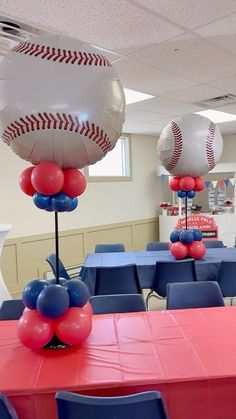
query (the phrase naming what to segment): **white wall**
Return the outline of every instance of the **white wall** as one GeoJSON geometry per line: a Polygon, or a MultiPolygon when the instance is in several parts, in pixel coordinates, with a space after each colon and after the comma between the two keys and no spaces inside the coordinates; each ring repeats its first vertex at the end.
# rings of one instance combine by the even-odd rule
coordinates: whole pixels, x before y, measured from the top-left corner
{"type": "MultiPolygon", "coordinates": [[[[156,176],[157,159],[156,148],[157,138],[148,136],[131,135],[133,180],[129,182],[89,182],[86,190],[79,200],[79,206],[73,213],[63,213],[59,215],[59,226],[60,230],[76,229],[77,228],[116,223],[156,216],[159,203],[162,199],[160,178],[156,176]]],[[[0,141],[0,223],[10,223],[14,227],[8,238],[52,232],[54,231],[54,213],[48,213],[36,208],[32,202],[32,198],[24,194],[18,186],[19,175],[29,164],[14,154],[10,148],[0,141]]]]}

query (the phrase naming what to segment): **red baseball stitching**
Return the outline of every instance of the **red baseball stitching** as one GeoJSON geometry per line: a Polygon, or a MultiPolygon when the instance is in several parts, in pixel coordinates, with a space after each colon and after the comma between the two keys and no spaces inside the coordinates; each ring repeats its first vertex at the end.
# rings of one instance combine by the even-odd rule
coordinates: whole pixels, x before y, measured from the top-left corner
{"type": "Polygon", "coordinates": [[[55,114],[43,112],[45,113],[30,114],[20,118],[7,126],[2,135],[4,142],[9,145],[11,141],[22,135],[36,130],[55,129],[74,132],[84,136],[96,143],[105,155],[112,147],[109,137],[105,134],[101,128],[88,121],[80,123],[78,117],[63,113],[64,114],[57,113],[55,114]]]}
{"type": "Polygon", "coordinates": [[[74,51],[67,50],[43,45],[32,44],[29,42],[22,42],[11,50],[16,53],[20,53],[44,59],[56,61],[61,63],[63,62],[67,64],[87,65],[104,66],[111,67],[110,63],[106,57],[102,55],[88,52],[74,51]]]}
{"type": "Polygon", "coordinates": [[[178,162],[182,152],[183,144],[181,131],[178,125],[173,121],[171,123],[171,127],[174,137],[174,151],[172,157],[170,161],[166,167],[167,170],[169,171],[174,169],[178,162]]]}
{"type": "Polygon", "coordinates": [[[214,154],[213,145],[214,138],[216,126],[213,122],[211,122],[208,128],[208,132],[206,144],[206,151],[207,159],[209,167],[210,170],[214,168],[215,164],[214,154]]]}

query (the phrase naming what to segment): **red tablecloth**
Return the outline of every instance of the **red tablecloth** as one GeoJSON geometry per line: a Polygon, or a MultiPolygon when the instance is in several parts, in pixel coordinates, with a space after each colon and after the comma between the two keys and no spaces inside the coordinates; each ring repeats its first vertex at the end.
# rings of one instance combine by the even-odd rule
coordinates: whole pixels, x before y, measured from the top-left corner
{"type": "Polygon", "coordinates": [[[0,322],[0,390],[10,397],[21,419],[56,419],[56,405],[54,397],[56,390],[67,390],[96,395],[117,395],[154,389],[162,391],[171,419],[236,419],[236,307],[220,307],[222,308],[167,311],[93,316],[93,332],[80,348],[70,348],[58,350],[47,350],[33,351],[22,346],[17,338],[16,329],[17,322],[10,321],[0,322]]]}

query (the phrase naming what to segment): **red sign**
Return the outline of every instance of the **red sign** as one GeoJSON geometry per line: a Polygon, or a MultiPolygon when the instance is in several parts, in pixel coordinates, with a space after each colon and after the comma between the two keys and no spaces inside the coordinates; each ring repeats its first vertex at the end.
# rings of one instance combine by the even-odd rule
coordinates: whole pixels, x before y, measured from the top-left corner
{"type": "MultiPolygon", "coordinates": [[[[215,221],[214,217],[202,214],[196,215],[198,214],[194,214],[187,217],[187,227],[190,229],[198,229],[202,232],[204,241],[205,240],[214,240],[219,238],[218,233],[218,227],[215,221]]],[[[186,227],[186,218],[184,217],[180,217],[177,224],[175,228],[179,230],[186,227]]]]}

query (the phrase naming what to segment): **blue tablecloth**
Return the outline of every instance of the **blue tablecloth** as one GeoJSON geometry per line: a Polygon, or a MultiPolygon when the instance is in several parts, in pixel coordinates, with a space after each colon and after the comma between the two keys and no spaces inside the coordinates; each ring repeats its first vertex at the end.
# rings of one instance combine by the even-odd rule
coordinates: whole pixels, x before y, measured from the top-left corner
{"type": "MultiPolygon", "coordinates": [[[[102,253],[90,253],[85,259],[80,275],[82,279],[89,288],[91,295],[95,294],[94,293],[95,279],[97,267],[108,266],[118,266],[136,263],[140,282],[142,288],[151,289],[154,281],[155,265],[157,261],[162,261],[175,260],[169,251],[138,251],[136,252],[102,253]]],[[[218,271],[219,271],[222,261],[236,261],[236,248],[216,248],[214,249],[207,249],[207,251],[204,259],[196,261],[196,271],[198,280],[216,280],[218,271]]]]}

